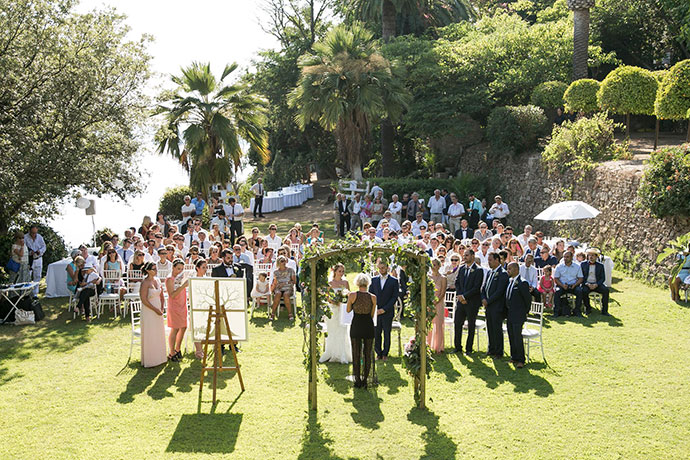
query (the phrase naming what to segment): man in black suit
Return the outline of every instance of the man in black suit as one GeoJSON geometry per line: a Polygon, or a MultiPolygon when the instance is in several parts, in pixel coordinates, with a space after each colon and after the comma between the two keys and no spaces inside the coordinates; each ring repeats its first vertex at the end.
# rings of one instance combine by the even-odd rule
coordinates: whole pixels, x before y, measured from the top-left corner
{"type": "Polygon", "coordinates": [[[342,237],[344,236],[346,231],[349,232],[351,227],[351,220],[350,207],[351,201],[346,195],[340,194],[341,199],[339,199],[337,204],[340,217],[339,224],[339,236],[342,237]]]}
{"type": "Polygon", "coordinates": [[[375,351],[378,359],[387,360],[388,354],[390,349],[392,324],[395,312],[395,305],[399,295],[399,281],[388,273],[388,264],[385,258],[379,258],[376,264],[380,275],[373,278],[369,287],[369,292],[375,295],[377,299],[377,321],[375,339],[375,351]],[[383,335],[383,347],[382,344],[382,333],[383,335]]]}
{"type": "Polygon", "coordinates": [[[235,277],[235,274],[233,266],[233,252],[229,249],[224,249],[221,253],[222,263],[212,269],[212,277],[214,278],[235,277]]]}
{"type": "Polygon", "coordinates": [[[467,239],[472,239],[474,236],[474,229],[470,228],[466,219],[462,219],[460,223],[460,228],[455,231],[454,238],[462,240],[467,239]]]}
{"type": "Polygon", "coordinates": [[[489,344],[487,355],[498,358],[502,357],[504,353],[504,340],[502,326],[504,316],[505,302],[505,295],[509,280],[508,274],[501,268],[500,257],[497,253],[490,253],[488,256],[488,262],[491,270],[487,276],[486,282],[482,288],[481,294],[482,302],[486,311],[486,324],[489,344]]]}
{"type": "Polygon", "coordinates": [[[508,308],[507,325],[511,354],[511,362],[518,368],[524,367],[525,361],[524,344],[522,336],[522,329],[531,305],[531,297],[528,283],[520,278],[519,273],[519,265],[514,262],[508,263],[508,275],[510,279],[505,295],[506,303],[508,308]]]}
{"type": "Polygon", "coordinates": [[[454,339],[455,353],[462,353],[462,331],[465,320],[468,322],[468,334],[465,351],[468,356],[472,351],[474,339],[476,323],[476,319],[481,302],[481,288],[483,281],[483,270],[475,264],[475,252],[471,249],[466,249],[463,256],[465,265],[458,269],[458,273],[455,285],[457,302],[454,320],[454,326],[455,334],[454,339]]]}
{"type": "Polygon", "coordinates": [[[601,301],[602,307],[601,313],[605,316],[609,316],[608,310],[609,296],[609,289],[605,284],[605,272],[603,264],[597,261],[599,254],[598,250],[592,248],[587,251],[587,261],[583,262],[581,266],[583,277],[582,294],[586,312],[589,316],[592,310],[589,295],[590,291],[600,293],[602,297],[601,301]]]}

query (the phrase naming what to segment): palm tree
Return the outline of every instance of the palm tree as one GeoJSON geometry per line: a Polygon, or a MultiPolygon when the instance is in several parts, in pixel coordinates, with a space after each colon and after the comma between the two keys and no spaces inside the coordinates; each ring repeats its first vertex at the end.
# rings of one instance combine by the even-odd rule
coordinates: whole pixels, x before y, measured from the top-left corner
{"type": "Polygon", "coordinates": [[[190,175],[190,186],[207,194],[211,185],[228,183],[240,165],[243,154],[241,146],[242,140],[258,152],[263,161],[267,161],[269,157],[267,133],[265,129],[266,121],[266,108],[264,100],[240,83],[225,85],[224,81],[238,66],[234,63],[226,66],[219,80],[212,74],[209,63],[195,63],[181,70],[182,76],[172,76],[172,81],[178,85],[175,91],[162,94],[155,115],[163,115],[165,119],[157,133],[158,151],[161,155],[166,151],[179,161],[190,175]]]}
{"type": "Polygon", "coordinates": [[[317,122],[325,129],[335,133],[340,158],[357,181],[362,179],[362,161],[365,142],[370,135],[371,125],[386,117],[397,121],[411,98],[398,77],[396,68],[378,53],[372,34],[358,22],[349,27],[342,25],[335,28],[313,47],[315,54],[305,54],[300,60],[301,76],[298,85],[290,96],[290,103],[298,108],[297,122],[302,129],[311,121],[317,122]]]}
{"type": "Polygon", "coordinates": [[[590,25],[590,9],[595,5],[595,0],[567,0],[567,7],[573,11],[573,18],[574,26],[573,30],[574,36],[573,69],[573,81],[588,77],[588,52],[590,25]]]}

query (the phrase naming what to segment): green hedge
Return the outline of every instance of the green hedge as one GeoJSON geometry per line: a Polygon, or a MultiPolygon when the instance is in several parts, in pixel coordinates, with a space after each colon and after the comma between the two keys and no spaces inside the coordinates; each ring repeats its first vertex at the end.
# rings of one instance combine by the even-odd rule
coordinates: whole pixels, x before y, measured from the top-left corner
{"type": "Polygon", "coordinates": [[[651,71],[633,66],[620,66],[609,73],[602,82],[597,94],[598,105],[603,110],[607,110],[619,114],[637,114],[650,115],[654,114],[654,106],[658,85],[657,79],[651,71]]]}
{"type": "Polygon", "coordinates": [[[539,107],[531,105],[526,106],[509,106],[496,108],[490,113],[487,123],[486,133],[493,150],[499,152],[521,153],[536,146],[539,137],[548,133],[548,120],[543,110],[539,107]]]}
{"type": "Polygon", "coordinates": [[[690,144],[685,144],[681,146],[663,148],[652,153],[649,162],[649,166],[645,171],[641,186],[638,190],[641,205],[657,217],[674,216],[690,216],[690,144]]]}
{"type": "Polygon", "coordinates": [[[488,198],[495,191],[490,189],[488,176],[476,176],[469,174],[464,174],[459,177],[448,179],[443,179],[393,178],[387,177],[369,178],[365,179],[372,185],[376,182],[384,191],[384,197],[390,200],[392,194],[397,194],[401,200],[405,193],[411,193],[416,192],[426,201],[432,196],[435,189],[446,189],[457,194],[460,202],[465,203],[470,193],[474,193],[479,199],[484,198],[488,198]]]}
{"type": "Polygon", "coordinates": [[[655,107],[655,112],[658,117],[662,119],[680,120],[690,117],[690,59],[676,63],[663,78],[656,96],[655,107]]]}
{"type": "Polygon", "coordinates": [[[563,98],[565,105],[565,110],[569,112],[577,112],[582,111],[586,113],[592,113],[598,110],[597,93],[600,87],[600,83],[596,80],[590,79],[580,79],[571,83],[565,92],[563,98]]]}
{"type": "Polygon", "coordinates": [[[563,96],[568,87],[566,83],[559,81],[548,81],[540,84],[533,90],[531,97],[531,104],[546,109],[555,109],[563,106],[563,96]]]}

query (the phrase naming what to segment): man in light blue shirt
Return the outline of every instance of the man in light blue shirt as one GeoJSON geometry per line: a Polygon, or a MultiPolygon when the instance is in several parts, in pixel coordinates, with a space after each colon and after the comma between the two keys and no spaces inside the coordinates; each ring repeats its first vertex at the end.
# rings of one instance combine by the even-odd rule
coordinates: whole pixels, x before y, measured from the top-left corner
{"type": "Polygon", "coordinates": [[[198,192],[196,197],[195,198],[191,200],[191,204],[195,206],[196,210],[196,214],[197,216],[201,216],[206,205],[206,203],[203,198],[203,194],[200,192],[198,192]]]}
{"type": "Polygon", "coordinates": [[[573,253],[566,251],[561,262],[556,267],[554,274],[554,279],[556,284],[554,316],[581,316],[582,293],[581,286],[583,279],[583,273],[580,265],[573,262],[573,253]],[[576,295],[576,304],[574,312],[571,313],[569,303],[561,298],[568,293],[576,295]]]}

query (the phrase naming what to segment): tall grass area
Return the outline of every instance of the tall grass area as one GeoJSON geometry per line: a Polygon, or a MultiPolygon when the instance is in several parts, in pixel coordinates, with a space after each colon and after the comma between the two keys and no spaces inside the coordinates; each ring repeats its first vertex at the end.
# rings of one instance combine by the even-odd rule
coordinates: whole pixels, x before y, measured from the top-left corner
{"type": "MultiPolygon", "coordinates": [[[[671,303],[666,291],[644,286],[616,272],[610,318],[595,314],[583,319],[546,319],[545,330],[547,366],[537,351],[525,369],[516,370],[506,362],[485,359],[486,337],[482,335],[481,352],[468,357],[444,354],[437,357],[427,386],[428,412],[414,409],[412,382],[401,365],[394,332],[390,361],[378,365],[380,384],[376,389],[353,391],[348,380],[349,365],[321,364],[318,387],[319,409],[315,414],[307,411],[307,377],[302,354],[303,335],[298,323],[287,322],[285,314],[273,324],[267,321],[265,310],[256,313],[250,327],[250,339],[238,354],[247,391],[241,394],[236,376],[229,373],[220,379],[217,405],[212,406],[209,386],[199,399],[200,362],[193,359],[191,343],[183,362],[146,370],[140,367],[138,345],[127,365],[130,335],[129,322],[102,317],[89,326],[66,313],[66,299],[44,300],[47,319],[34,326],[0,326],[0,459],[156,459],[167,458],[190,459],[221,458],[248,459],[448,459],[461,458],[686,459],[690,450],[690,363],[684,357],[689,344],[690,309],[671,303]]],[[[412,334],[412,322],[404,324],[403,341],[412,334]]],[[[453,346],[446,335],[447,350],[453,346]]]]}

